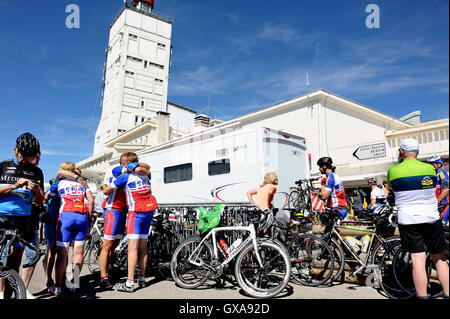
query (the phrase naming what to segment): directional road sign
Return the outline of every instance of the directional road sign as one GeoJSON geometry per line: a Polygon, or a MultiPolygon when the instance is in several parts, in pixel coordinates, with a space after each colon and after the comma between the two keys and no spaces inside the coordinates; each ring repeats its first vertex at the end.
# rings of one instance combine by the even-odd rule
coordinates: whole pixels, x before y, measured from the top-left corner
{"type": "Polygon", "coordinates": [[[384,157],[386,156],[386,147],[385,143],[377,143],[379,144],[375,144],[363,146],[358,147],[352,155],[360,160],[384,157]]]}

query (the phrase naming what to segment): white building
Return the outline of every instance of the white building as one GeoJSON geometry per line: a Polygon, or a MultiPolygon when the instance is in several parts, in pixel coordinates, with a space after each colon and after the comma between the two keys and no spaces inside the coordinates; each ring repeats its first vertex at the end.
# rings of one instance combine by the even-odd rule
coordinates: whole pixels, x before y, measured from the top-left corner
{"type": "Polygon", "coordinates": [[[170,66],[172,22],[151,13],[150,2],[144,1],[145,7],[139,1],[132,1],[140,6],[136,7],[125,5],[111,25],[108,46],[106,50],[106,58],[104,76],[104,87],[101,118],[96,132],[94,144],[94,156],[103,152],[107,149],[106,142],[148,120],[156,121],[158,111],[168,112],[167,100],[168,80],[170,66]]]}

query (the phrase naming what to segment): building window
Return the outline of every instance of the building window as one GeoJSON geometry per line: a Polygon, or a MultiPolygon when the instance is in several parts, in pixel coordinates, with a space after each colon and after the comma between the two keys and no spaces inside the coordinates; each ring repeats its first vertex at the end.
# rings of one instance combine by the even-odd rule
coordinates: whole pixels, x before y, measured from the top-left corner
{"type": "Polygon", "coordinates": [[[188,163],[186,164],[185,164],[174,166],[164,168],[164,184],[179,182],[192,180],[192,163],[188,163]]]}
{"type": "Polygon", "coordinates": [[[211,176],[226,174],[230,173],[230,160],[228,159],[223,159],[216,161],[212,161],[208,163],[208,175],[211,176]]]}
{"type": "Polygon", "coordinates": [[[135,116],[135,123],[136,125],[139,121],[139,116],[135,116]]]}
{"type": "Polygon", "coordinates": [[[163,80],[156,78],[155,77],[155,82],[162,83],[163,83],[163,80]]]}

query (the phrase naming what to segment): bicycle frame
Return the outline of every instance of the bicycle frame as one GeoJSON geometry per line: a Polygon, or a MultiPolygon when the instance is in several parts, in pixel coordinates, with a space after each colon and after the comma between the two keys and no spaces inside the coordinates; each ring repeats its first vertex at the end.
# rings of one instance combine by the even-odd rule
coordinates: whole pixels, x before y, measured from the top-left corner
{"type": "Polygon", "coordinates": [[[213,268],[208,265],[206,265],[202,262],[195,262],[195,258],[193,258],[203,245],[203,244],[208,238],[212,237],[214,253],[214,258],[218,261],[218,244],[216,238],[216,233],[223,231],[245,231],[250,233],[248,237],[236,248],[226,257],[225,261],[221,263],[222,267],[226,265],[232,261],[243,249],[248,243],[252,242],[255,249],[256,257],[260,267],[262,268],[263,264],[257,248],[257,241],[255,227],[251,225],[248,226],[218,227],[211,230],[200,243],[192,253],[189,257],[189,262],[197,266],[202,267],[213,268]]]}
{"type": "MultiPolygon", "coordinates": [[[[371,233],[371,237],[364,260],[360,259],[358,255],[354,251],[353,249],[344,237],[342,237],[337,229],[348,229],[355,230],[355,227],[347,226],[335,225],[332,230],[330,234],[336,236],[340,240],[343,245],[359,263],[360,267],[351,274],[354,275],[358,273],[368,266],[369,257],[371,257],[373,252],[372,251],[374,239],[375,237],[380,241],[384,242],[385,240],[381,236],[376,233],[376,229],[364,229],[365,232],[371,233]]],[[[362,229],[356,229],[359,230],[364,230],[362,229]]]]}

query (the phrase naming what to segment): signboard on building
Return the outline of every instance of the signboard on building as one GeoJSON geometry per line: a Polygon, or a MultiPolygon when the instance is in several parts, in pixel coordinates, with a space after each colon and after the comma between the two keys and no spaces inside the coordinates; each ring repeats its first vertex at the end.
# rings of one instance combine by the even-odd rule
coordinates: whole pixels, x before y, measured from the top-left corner
{"type": "Polygon", "coordinates": [[[385,143],[377,143],[379,144],[375,144],[363,146],[358,147],[352,155],[360,160],[361,160],[377,158],[385,157],[386,155],[386,147],[385,143]]]}

